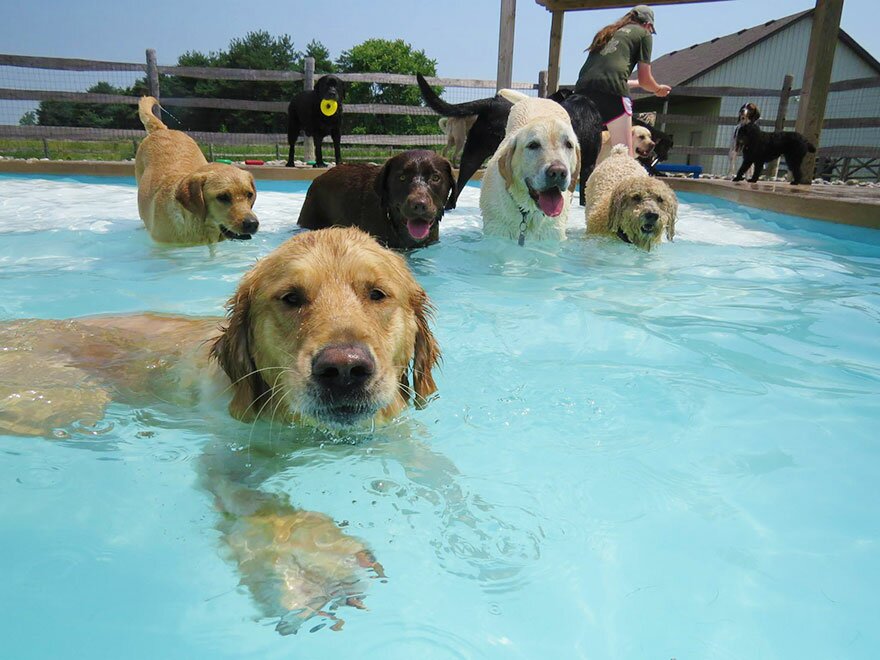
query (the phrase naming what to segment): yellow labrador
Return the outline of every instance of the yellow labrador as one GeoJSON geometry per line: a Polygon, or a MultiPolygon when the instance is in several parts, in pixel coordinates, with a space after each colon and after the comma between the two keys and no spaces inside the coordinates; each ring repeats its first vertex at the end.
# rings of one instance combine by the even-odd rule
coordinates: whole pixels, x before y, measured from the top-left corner
{"type": "Polygon", "coordinates": [[[184,245],[210,244],[227,239],[247,240],[258,230],[259,222],[252,210],[256,197],[254,181],[250,173],[228,164],[208,163],[195,141],[183,132],[171,130],[151,112],[157,102],[154,97],[142,97],[139,106],[139,116],[148,134],[138,147],[135,162],[139,214],[151,236],[157,242],[184,245]]]}
{"type": "Polygon", "coordinates": [[[480,206],[485,234],[519,239],[522,244],[526,239],[545,240],[564,240],[571,195],[576,186],[580,164],[580,152],[578,142],[569,120],[545,116],[531,120],[506,137],[488,163],[482,182],[480,194],[480,206]]]}

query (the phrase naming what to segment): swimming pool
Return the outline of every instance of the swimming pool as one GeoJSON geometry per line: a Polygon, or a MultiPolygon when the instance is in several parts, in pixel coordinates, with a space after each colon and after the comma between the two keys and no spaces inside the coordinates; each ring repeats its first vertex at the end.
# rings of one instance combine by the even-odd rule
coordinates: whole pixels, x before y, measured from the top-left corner
{"type": "MultiPolygon", "coordinates": [[[[235,422],[224,413],[114,405],[103,424],[52,440],[0,436],[0,515],[5,657],[376,657],[386,658],[511,657],[668,658],[875,657],[880,644],[874,605],[880,584],[878,494],[880,395],[880,233],[755,211],[701,196],[683,194],[675,241],[647,254],[613,239],[582,237],[576,208],[567,243],[516,243],[481,236],[477,188],[469,188],[441,225],[441,243],[409,255],[410,265],[437,307],[436,335],[444,352],[438,399],[389,429],[334,445],[319,435],[235,422]],[[344,606],[342,632],[315,616],[293,636],[280,636],[219,549],[218,515],[197,480],[206,457],[223,454],[304,509],[323,512],[370,546],[388,575],[369,584],[363,610],[344,606]]],[[[218,315],[243,271],[291,234],[307,184],[258,182],[261,229],[252,241],[207,248],[163,248],[151,243],[137,216],[135,183],[128,179],[0,177],[0,320],[141,311],[218,315]]]]}

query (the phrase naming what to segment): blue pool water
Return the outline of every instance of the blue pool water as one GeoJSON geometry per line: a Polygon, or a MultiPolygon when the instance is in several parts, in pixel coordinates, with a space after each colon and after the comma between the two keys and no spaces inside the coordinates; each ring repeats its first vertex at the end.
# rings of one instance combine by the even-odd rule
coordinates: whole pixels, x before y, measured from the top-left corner
{"type": "MultiPolygon", "coordinates": [[[[68,439],[0,438],[0,630],[6,658],[175,658],[875,658],[880,647],[876,597],[880,586],[880,348],[880,233],[751,210],[702,196],[683,195],[676,241],[647,254],[613,239],[582,237],[582,213],[575,207],[567,243],[515,245],[481,235],[477,188],[469,188],[441,226],[441,243],[408,256],[412,269],[437,306],[436,334],[444,353],[438,399],[390,428],[339,445],[293,429],[238,424],[220,406],[213,412],[113,405],[98,430],[72,429],[68,439]],[[262,612],[221,549],[218,514],[197,480],[208,455],[234,462],[263,490],[285,494],[298,507],[327,514],[370,546],[388,576],[370,582],[362,609],[340,607],[345,628],[335,633],[317,616],[289,637],[274,632],[277,619],[262,612]]],[[[137,217],[134,181],[102,178],[48,179],[0,176],[0,320],[145,311],[217,316],[247,267],[291,235],[306,184],[259,182],[260,233],[251,242],[169,250],[152,244],[137,217]]]]}

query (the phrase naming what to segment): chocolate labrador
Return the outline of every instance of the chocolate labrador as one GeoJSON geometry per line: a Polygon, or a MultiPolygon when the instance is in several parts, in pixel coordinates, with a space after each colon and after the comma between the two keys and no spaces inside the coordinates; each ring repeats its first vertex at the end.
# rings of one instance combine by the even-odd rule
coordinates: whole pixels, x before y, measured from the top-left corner
{"type": "Polygon", "coordinates": [[[310,229],[319,229],[332,226],[356,226],[370,234],[387,247],[407,250],[439,241],[439,222],[444,213],[444,207],[455,188],[452,166],[447,159],[430,150],[412,150],[395,155],[382,166],[367,164],[347,164],[335,167],[315,179],[309,188],[298,219],[298,226],[310,229]]]}

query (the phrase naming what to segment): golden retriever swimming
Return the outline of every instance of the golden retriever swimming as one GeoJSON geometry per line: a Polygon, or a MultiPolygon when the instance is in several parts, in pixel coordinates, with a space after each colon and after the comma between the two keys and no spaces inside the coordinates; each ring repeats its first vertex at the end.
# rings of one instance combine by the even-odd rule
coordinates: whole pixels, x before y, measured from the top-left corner
{"type": "Polygon", "coordinates": [[[151,236],[157,242],[182,245],[210,244],[227,239],[246,240],[258,230],[259,222],[252,209],[256,198],[254,180],[250,173],[228,164],[208,163],[195,141],[183,132],[171,130],[151,112],[158,103],[154,97],[146,96],[139,101],[139,116],[148,134],[138,147],[135,162],[139,214],[151,236]]]}
{"type": "MultiPolygon", "coordinates": [[[[231,417],[245,422],[259,418],[346,429],[391,419],[412,402],[421,407],[437,389],[432,374],[441,354],[429,326],[432,309],[429,300],[408,269],[404,259],[356,228],[329,228],[295,235],[261,260],[244,276],[229,302],[227,318],[198,318],[152,314],[95,317],[61,321],[25,319],[0,324],[0,433],[46,436],[75,422],[91,424],[100,420],[111,400],[137,405],[193,405],[225,397],[231,417]]],[[[224,515],[220,524],[224,546],[262,610],[282,617],[277,630],[294,633],[303,620],[321,612],[327,602],[360,607],[365,575],[382,576],[382,568],[361,541],[343,533],[327,515],[296,509],[281,496],[253,489],[221,465],[213,464],[201,471],[200,480],[224,515]]]]}
{"type": "Polygon", "coordinates": [[[522,99],[515,103],[508,118],[506,136],[487,165],[480,190],[480,207],[483,219],[484,233],[520,239],[564,240],[571,194],[577,184],[580,161],[580,147],[567,112],[553,100],[531,98],[509,90],[501,90],[500,94],[522,99]]]}

